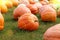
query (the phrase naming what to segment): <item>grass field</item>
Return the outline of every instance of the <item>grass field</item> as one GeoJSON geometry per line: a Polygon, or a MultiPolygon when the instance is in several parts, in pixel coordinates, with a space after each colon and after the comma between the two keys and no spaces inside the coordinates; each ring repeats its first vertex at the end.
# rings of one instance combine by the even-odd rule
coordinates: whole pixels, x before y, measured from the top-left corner
{"type": "Polygon", "coordinates": [[[5,19],[5,27],[3,31],[0,31],[0,40],[43,40],[43,35],[46,30],[53,25],[60,23],[60,17],[59,19],[58,17],[56,22],[42,22],[38,14],[37,16],[39,20],[40,25],[38,30],[30,32],[29,31],[19,30],[17,27],[17,21],[13,20],[13,11],[15,7],[10,9],[9,10],[7,13],[8,14],[3,14],[3,15],[5,19]]]}

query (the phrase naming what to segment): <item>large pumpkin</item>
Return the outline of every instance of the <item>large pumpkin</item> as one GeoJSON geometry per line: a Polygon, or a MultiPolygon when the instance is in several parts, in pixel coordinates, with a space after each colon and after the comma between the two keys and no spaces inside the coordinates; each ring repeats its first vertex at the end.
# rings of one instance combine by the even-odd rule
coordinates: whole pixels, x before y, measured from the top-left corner
{"type": "Polygon", "coordinates": [[[4,19],[0,11],[0,30],[3,30],[4,28],[4,19]]]}
{"type": "Polygon", "coordinates": [[[30,9],[25,6],[27,5],[21,4],[14,10],[13,14],[14,18],[15,19],[19,19],[17,18],[26,13],[31,13],[30,9]]]}
{"type": "Polygon", "coordinates": [[[38,18],[34,15],[30,13],[26,13],[20,17],[18,21],[18,28],[24,30],[32,31],[33,30],[37,30],[39,26],[38,18]]]}
{"type": "Polygon", "coordinates": [[[42,21],[50,21],[55,22],[57,17],[57,13],[56,12],[53,8],[48,5],[45,5],[41,7],[39,11],[39,12],[41,16],[42,21]]]}
{"type": "Polygon", "coordinates": [[[60,24],[57,24],[51,27],[45,32],[43,37],[44,39],[45,40],[60,40],[60,24]]]}
{"type": "Polygon", "coordinates": [[[29,4],[27,7],[30,9],[33,14],[36,14],[38,11],[37,5],[36,7],[34,4],[29,4]]]}

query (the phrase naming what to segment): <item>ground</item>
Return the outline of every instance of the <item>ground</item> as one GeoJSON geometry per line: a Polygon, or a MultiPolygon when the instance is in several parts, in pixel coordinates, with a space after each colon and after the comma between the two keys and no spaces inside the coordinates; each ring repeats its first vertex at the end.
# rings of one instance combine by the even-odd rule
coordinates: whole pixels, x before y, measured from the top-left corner
{"type": "Polygon", "coordinates": [[[0,31],[0,40],[43,40],[43,35],[48,28],[56,24],[60,23],[60,18],[57,18],[56,22],[42,22],[40,16],[38,14],[37,16],[39,20],[40,25],[38,30],[29,32],[30,31],[19,30],[17,27],[17,20],[16,22],[13,18],[13,11],[15,8],[16,7],[9,9],[9,11],[5,14],[3,14],[5,21],[5,23],[4,28],[5,26],[4,30],[0,31]]]}

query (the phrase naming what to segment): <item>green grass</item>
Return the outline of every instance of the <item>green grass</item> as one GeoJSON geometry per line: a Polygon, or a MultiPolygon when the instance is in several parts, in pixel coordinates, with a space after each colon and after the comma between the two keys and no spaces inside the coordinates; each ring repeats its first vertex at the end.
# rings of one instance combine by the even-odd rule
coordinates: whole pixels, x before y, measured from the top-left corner
{"type": "Polygon", "coordinates": [[[43,35],[46,30],[50,27],[56,24],[60,23],[60,17],[59,19],[58,17],[56,22],[42,22],[38,14],[37,16],[39,20],[40,25],[38,30],[30,32],[29,31],[19,30],[17,27],[17,21],[13,20],[13,12],[14,8],[10,8],[12,9],[8,9],[10,10],[6,13],[8,14],[3,14],[3,15],[5,19],[5,23],[4,28],[5,26],[4,30],[0,31],[0,40],[43,40],[43,35]]]}

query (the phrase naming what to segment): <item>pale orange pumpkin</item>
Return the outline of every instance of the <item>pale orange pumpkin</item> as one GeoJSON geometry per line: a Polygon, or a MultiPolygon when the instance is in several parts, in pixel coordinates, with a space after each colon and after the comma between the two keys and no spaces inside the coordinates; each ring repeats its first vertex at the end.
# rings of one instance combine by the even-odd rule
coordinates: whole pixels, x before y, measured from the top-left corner
{"type": "Polygon", "coordinates": [[[13,6],[12,2],[10,1],[6,1],[6,5],[8,8],[12,8],[13,6]]]}
{"type": "Polygon", "coordinates": [[[38,12],[39,10],[42,6],[43,5],[39,2],[38,2],[34,4],[38,9],[38,12]]]}
{"type": "Polygon", "coordinates": [[[49,5],[45,5],[41,7],[39,11],[39,13],[41,16],[42,21],[50,21],[55,22],[57,17],[57,15],[56,10],[55,10],[51,7],[49,5]]]}
{"type": "Polygon", "coordinates": [[[18,0],[10,0],[14,6],[18,6],[19,2],[18,0]]]}
{"type": "Polygon", "coordinates": [[[4,19],[0,11],[0,30],[3,30],[4,28],[4,19]]]}
{"type": "Polygon", "coordinates": [[[1,10],[2,13],[6,13],[8,10],[7,6],[4,4],[0,4],[1,10]]]}
{"type": "Polygon", "coordinates": [[[21,4],[14,10],[13,14],[14,18],[15,19],[19,19],[17,18],[26,13],[31,13],[30,9],[25,6],[27,5],[21,4]]]}
{"type": "Polygon", "coordinates": [[[48,29],[44,34],[43,36],[44,40],[60,40],[60,24],[57,24],[49,28],[48,29]]]}
{"type": "Polygon", "coordinates": [[[30,9],[33,14],[36,14],[38,11],[37,5],[36,7],[34,4],[29,4],[27,7],[30,9]]]}
{"type": "Polygon", "coordinates": [[[34,15],[31,13],[25,13],[25,14],[20,17],[19,16],[18,24],[18,28],[23,30],[34,31],[32,30],[37,30],[39,26],[38,18],[34,15]]]}

